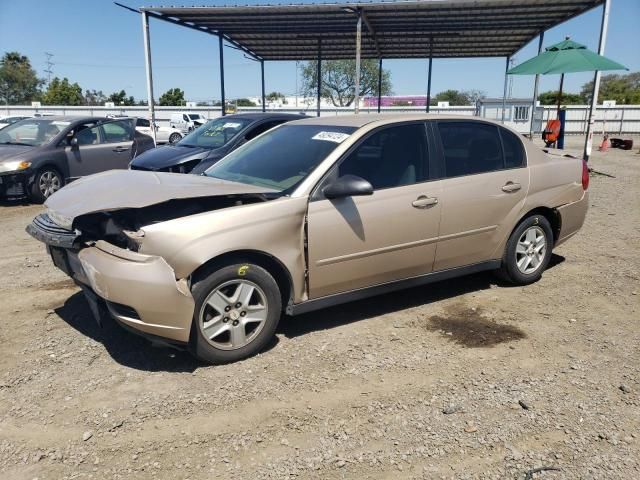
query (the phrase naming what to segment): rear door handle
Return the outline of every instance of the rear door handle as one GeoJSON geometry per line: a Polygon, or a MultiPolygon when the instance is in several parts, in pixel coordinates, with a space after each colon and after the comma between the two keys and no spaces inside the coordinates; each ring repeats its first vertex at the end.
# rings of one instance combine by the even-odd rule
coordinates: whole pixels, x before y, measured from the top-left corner
{"type": "Polygon", "coordinates": [[[412,206],[416,208],[426,208],[430,206],[436,205],[438,203],[438,199],[434,197],[428,197],[424,195],[422,195],[412,202],[412,206]]]}
{"type": "Polygon", "coordinates": [[[121,153],[129,151],[129,148],[123,147],[118,147],[112,150],[114,151],[112,152],[121,153]]]}
{"type": "Polygon", "coordinates": [[[514,183],[510,181],[509,181],[502,187],[502,191],[509,193],[515,192],[521,189],[521,184],[519,183],[514,183]]]}

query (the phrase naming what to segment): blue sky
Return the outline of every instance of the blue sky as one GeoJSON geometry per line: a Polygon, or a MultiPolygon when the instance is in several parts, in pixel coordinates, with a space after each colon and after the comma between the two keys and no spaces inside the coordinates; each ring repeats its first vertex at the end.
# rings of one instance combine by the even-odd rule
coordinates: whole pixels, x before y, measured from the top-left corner
{"type": "MultiPolygon", "coordinates": [[[[107,93],[123,89],[137,98],[146,98],[142,36],[140,17],[117,6],[110,0],[0,0],[0,53],[16,50],[28,56],[41,77],[45,77],[45,51],[53,53],[54,75],[66,77],[86,88],[102,90],[107,93]]],[[[151,19],[151,33],[155,91],[157,96],[171,87],[184,88],[188,100],[199,101],[219,98],[218,46],[216,37],[151,19]]],[[[434,59],[432,93],[447,89],[479,89],[491,96],[501,96],[503,86],[504,58],[488,58],[484,59],[434,59]]],[[[605,54],[624,64],[632,71],[640,70],[639,34],[640,24],[640,0],[613,0],[605,54]]],[[[234,49],[225,49],[225,81],[228,98],[260,95],[260,66],[244,57],[234,49]]],[[[596,51],[601,17],[601,7],[546,32],[545,46],[563,40],[566,35],[596,51]]],[[[385,67],[391,70],[394,94],[424,94],[426,90],[426,60],[385,60],[385,67]]],[[[295,91],[296,71],[294,62],[267,62],[265,67],[267,91],[276,90],[293,95],[295,91]]],[[[513,96],[531,96],[533,79],[529,77],[514,77],[513,96]]],[[[566,75],[565,91],[578,91],[581,85],[592,78],[592,73],[566,75]]],[[[187,0],[120,0],[125,4],[135,7],[145,5],[192,4],[187,0]]],[[[537,39],[516,54],[516,64],[536,55],[537,39]]],[[[542,77],[541,91],[557,89],[559,76],[542,77]]],[[[220,5],[228,2],[199,0],[195,4],[220,5]]],[[[250,0],[241,3],[266,3],[250,0]]]]}

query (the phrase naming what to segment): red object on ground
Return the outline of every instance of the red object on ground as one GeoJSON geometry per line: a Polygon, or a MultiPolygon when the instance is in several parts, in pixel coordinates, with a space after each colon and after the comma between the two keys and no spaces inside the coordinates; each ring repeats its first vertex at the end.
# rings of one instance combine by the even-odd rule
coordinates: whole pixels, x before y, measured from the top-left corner
{"type": "Polygon", "coordinates": [[[545,142],[547,147],[549,147],[557,142],[560,132],[561,127],[561,123],[559,119],[554,119],[552,120],[548,120],[547,124],[542,134],[542,137],[545,142]]]}
{"type": "Polygon", "coordinates": [[[608,150],[609,148],[609,144],[608,135],[604,135],[603,140],[598,150],[603,152],[608,150]]]}

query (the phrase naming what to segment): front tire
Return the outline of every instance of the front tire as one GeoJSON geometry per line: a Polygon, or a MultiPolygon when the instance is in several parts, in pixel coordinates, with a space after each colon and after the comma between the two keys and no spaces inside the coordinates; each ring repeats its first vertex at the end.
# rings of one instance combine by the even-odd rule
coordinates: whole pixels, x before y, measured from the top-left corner
{"type": "Polygon", "coordinates": [[[175,132],[170,135],[169,139],[168,139],[170,144],[172,144],[176,143],[181,140],[182,136],[179,133],[175,132]]]}
{"type": "Polygon", "coordinates": [[[282,311],[282,302],[279,287],[271,274],[258,265],[247,263],[235,263],[217,269],[204,278],[196,282],[191,288],[195,304],[190,343],[191,350],[194,355],[205,362],[216,364],[229,363],[255,355],[265,348],[274,336],[282,311]]]}
{"type": "Polygon", "coordinates": [[[500,272],[500,276],[516,285],[525,285],[533,283],[539,280],[550,261],[553,245],[553,232],[549,222],[543,215],[535,214],[526,218],[518,225],[509,238],[505,251],[500,272]]]}
{"type": "Polygon", "coordinates": [[[64,180],[62,175],[54,167],[44,167],[39,170],[35,177],[34,183],[31,188],[31,200],[36,203],[43,203],[54,193],[64,186],[64,180]]]}

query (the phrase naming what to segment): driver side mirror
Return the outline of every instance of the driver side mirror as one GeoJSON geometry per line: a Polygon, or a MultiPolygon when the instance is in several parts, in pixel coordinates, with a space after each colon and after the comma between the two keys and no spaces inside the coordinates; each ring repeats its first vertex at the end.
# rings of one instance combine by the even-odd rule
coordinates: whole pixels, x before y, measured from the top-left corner
{"type": "Polygon", "coordinates": [[[353,175],[344,175],[323,188],[322,192],[327,199],[335,199],[354,196],[364,196],[373,194],[373,187],[370,182],[360,177],[353,175]]]}
{"type": "Polygon", "coordinates": [[[78,148],[79,143],[77,138],[75,137],[74,137],[70,140],[69,145],[73,148],[78,148]]]}

